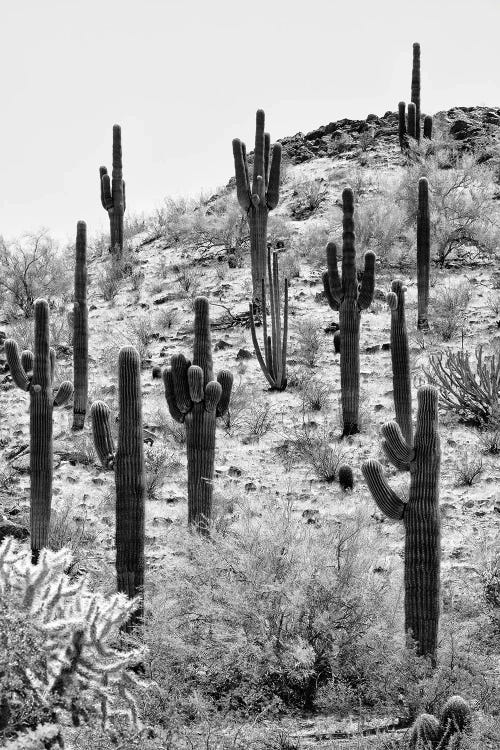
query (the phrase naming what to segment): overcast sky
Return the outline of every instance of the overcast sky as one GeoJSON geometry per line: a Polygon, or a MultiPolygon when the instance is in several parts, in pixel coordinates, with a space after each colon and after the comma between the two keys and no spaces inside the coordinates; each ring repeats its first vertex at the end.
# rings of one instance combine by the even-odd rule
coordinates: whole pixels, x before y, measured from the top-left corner
{"type": "Polygon", "coordinates": [[[348,3],[337,0],[277,0],[242,2],[235,0],[29,0],[14,2],[2,1],[0,59],[2,74],[2,98],[0,155],[0,234],[7,238],[46,226],[60,239],[73,237],[77,219],[86,219],[91,234],[109,226],[99,198],[98,167],[103,164],[111,168],[112,124],[122,125],[124,174],[129,212],[151,211],[165,196],[196,195],[225,183],[233,171],[231,141],[236,135],[252,145],[256,108],[263,107],[272,139],[308,130],[342,117],[363,118],[370,113],[382,114],[410,96],[412,42],[420,41],[422,65],[422,111],[429,113],[455,106],[487,104],[500,107],[499,37],[500,0],[416,0],[360,0],[348,3]]]}

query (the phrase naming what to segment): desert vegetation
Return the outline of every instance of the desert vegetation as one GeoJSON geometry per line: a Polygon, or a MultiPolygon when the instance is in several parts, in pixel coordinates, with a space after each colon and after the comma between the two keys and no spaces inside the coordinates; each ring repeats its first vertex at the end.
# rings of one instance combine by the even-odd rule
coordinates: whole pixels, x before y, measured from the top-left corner
{"type": "Polygon", "coordinates": [[[112,175],[99,168],[101,202],[110,219],[110,235],[87,237],[87,224],[78,221],[71,265],[47,232],[0,244],[0,297],[6,329],[2,338],[0,461],[0,740],[8,750],[126,748],[299,750],[310,746],[388,750],[487,750],[500,744],[500,505],[498,498],[500,431],[499,275],[498,138],[491,136],[483,109],[427,115],[421,110],[420,45],[414,44],[410,102],[380,118],[342,122],[271,145],[262,109],[257,111],[253,153],[238,138],[232,142],[235,176],[211,197],[166,199],[151,216],[134,216],[126,205],[121,127],[113,126],[112,175]],[[483,117],[482,138],[462,137],[468,116],[483,117]]]}

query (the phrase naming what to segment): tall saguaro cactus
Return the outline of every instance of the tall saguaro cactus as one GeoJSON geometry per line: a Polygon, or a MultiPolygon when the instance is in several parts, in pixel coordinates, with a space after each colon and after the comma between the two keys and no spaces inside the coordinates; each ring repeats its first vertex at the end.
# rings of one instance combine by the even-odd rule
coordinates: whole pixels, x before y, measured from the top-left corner
{"type": "Polygon", "coordinates": [[[323,282],[326,296],[332,309],[339,310],[340,342],[341,392],[344,436],[359,433],[359,405],[360,359],[359,352],[360,318],[361,311],[369,307],[373,298],[375,279],[375,254],[369,250],[364,256],[365,264],[361,284],[357,280],[354,223],[353,219],[354,205],[353,191],[348,187],[342,193],[343,207],[343,231],[342,276],[341,280],[338,272],[337,249],[335,243],[329,243],[327,247],[327,271],[323,275],[323,282]]]}
{"type": "Polygon", "coordinates": [[[370,460],[362,464],[362,471],[371,493],[380,510],[391,519],[402,520],[405,530],[404,575],[405,597],[405,631],[410,632],[417,644],[417,654],[430,656],[434,661],[436,653],[440,606],[440,534],[439,481],[441,453],[438,426],[438,392],[433,386],[423,386],[417,393],[418,401],[416,431],[413,445],[409,444],[403,437],[400,427],[395,422],[387,423],[382,429],[384,449],[388,458],[397,468],[410,467],[410,486],[408,502],[404,502],[390,486],[384,476],[381,464],[375,460],[370,460]]]}
{"type": "Polygon", "coordinates": [[[163,375],[166,399],[171,416],[177,421],[185,424],[187,440],[188,482],[188,523],[196,528],[200,533],[208,535],[212,512],[213,484],[215,453],[216,421],[217,416],[221,416],[228,410],[233,380],[233,376],[229,371],[223,370],[218,373],[216,382],[213,378],[213,368],[208,301],[206,297],[196,297],[194,305],[195,314],[193,364],[181,354],[175,355],[171,358],[171,365],[164,370],[163,375]]]}
{"type": "Polygon", "coordinates": [[[99,167],[100,179],[101,201],[103,208],[107,211],[110,222],[110,249],[113,254],[120,255],[123,249],[123,227],[124,213],[126,209],[125,188],[125,183],[123,179],[122,158],[121,129],[120,125],[113,125],[113,141],[112,174],[111,181],[106,166],[99,167]]]}
{"type": "Polygon", "coordinates": [[[254,300],[258,304],[261,294],[261,281],[266,275],[267,229],[269,211],[277,206],[279,199],[281,153],[281,144],[274,143],[271,154],[270,134],[265,132],[265,115],[263,109],[258,109],[256,115],[256,132],[252,184],[250,181],[245,144],[239,139],[234,139],[232,143],[235,167],[237,197],[240,205],[247,215],[250,231],[250,244],[253,294],[254,300]]]}
{"type": "Polygon", "coordinates": [[[414,136],[417,141],[420,141],[420,116],[421,112],[420,105],[420,43],[413,43],[413,50],[412,78],[411,85],[411,100],[415,105],[415,134],[414,136]]]}
{"type": "Polygon", "coordinates": [[[87,230],[85,222],[79,221],[77,225],[75,269],[74,288],[73,333],[73,359],[74,383],[73,430],[83,430],[86,414],[88,393],[88,317],[87,294],[87,230]]]}
{"type": "Polygon", "coordinates": [[[278,266],[278,252],[273,252],[271,265],[271,252],[268,248],[268,266],[271,324],[271,335],[268,335],[265,282],[263,277],[261,286],[262,294],[262,312],[264,355],[263,357],[257,338],[253,307],[250,302],[249,309],[252,340],[259,364],[272,390],[282,391],[286,389],[287,381],[287,371],[286,366],[288,331],[288,278],[284,280],[283,330],[281,324],[281,303],[278,266]]]}
{"type": "Polygon", "coordinates": [[[410,361],[408,339],[405,314],[405,288],[400,280],[393,280],[391,292],[387,293],[387,301],[391,314],[391,353],[393,376],[393,388],[396,420],[408,445],[412,445],[413,438],[411,380],[410,361]]]}
{"type": "MultiPolygon", "coordinates": [[[[103,467],[114,471],[116,491],[116,555],[117,589],[131,598],[143,595],[144,579],[145,494],[145,469],[143,440],[142,403],[140,373],[140,358],[136,349],[130,345],[120,349],[118,361],[119,425],[117,446],[115,450],[110,421],[110,409],[104,402],[94,401],[91,410],[95,448],[103,467]]],[[[141,622],[143,615],[143,605],[134,614],[130,624],[141,622]]]]}
{"type": "Polygon", "coordinates": [[[428,182],[426,177],[420,177],[418,185],[417,239],[417,287],[418,305],[417,328],[420,330],[429,330],[428,317],[429,285],[430,277],[430,220],[429,205],[428,182]]]}
{"type": "Polygon", "coordinates": [[[5,352],[13,380],[20,389],[30,393],[30,523],[32,559],[35,564],[38,560],[40,550],[48,546],[52,493],[53,469],[53,406],[63,406],[72,396],[74,386],[68,381],[63,381],[54,396],[52,386],[55,364],[55,351],[50,347],[49,336],[49,308],[46,299],[37,299],[34,304],[35,323],[34,352],[24,351],[20,354],[19,347],[13,339],[6,339],[5,344],[5,352]]]}

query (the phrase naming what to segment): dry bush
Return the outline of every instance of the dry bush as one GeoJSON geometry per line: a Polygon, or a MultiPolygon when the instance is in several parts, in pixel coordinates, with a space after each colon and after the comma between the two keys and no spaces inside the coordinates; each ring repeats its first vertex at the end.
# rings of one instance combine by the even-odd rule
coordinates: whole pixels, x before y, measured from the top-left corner
{"type": "Polygon", "coordinates": [[[330,395],[330,389],[325,383],[320,380],[308,379],[303,384],[301,396],[302,396],[303,411],[321,411],[328,403],[330,395]]]}
{"type": "Polygon", "coordinates": [[[175,453],[157,441],[145,449],[146,491],[146,496],[148,500],[157,500],[161,499],[161,491],[166,479],[181,466],[175,457],[175,453]]]}
{"type": "Polygon", "coordinates": [[[329,222],[325,219],[308,221],[304,227],[302,232],[295,237],[293,245],[297,250],[300,256],[314,267],[324,269],[326,266],[326,246],[331,237],[331,227],[329,222]]]}
{"type": "Polygon", "coordinates": [[[157,311],[154,320],[154,327],[162,330],[174,328],[180,322],[180,314],[177,308],[170,308],[164,307],[157,311]]]}
{"type": "Polygon", "coordinates": [[[289,206],[291,216],[296,220],[304,220],[311,216],[326,200],[328,192],[323,180],[313,179],[302,179],[295,182],[292,193],[292,199],[289,206]]]}
{"type": "Polygon", "coordinates": [[[295,327],[294,334],[294,354],[304,363],[309,367],[315,367],[322,352],[324,344],[322,330],[314,318],[308,317],[298,322],[295,327]]]}
{"type": "MultiPolygon", "coordinates": [[[[394,205],[394,196],[388,193],[371,197],[359,203],[356,207],[354,215],[356,241],[360,256],[367,250],[372,250],[383,263],[388,265],[399,264],[400,256],[408,257],[409,242],[405,232],[406,215],[402,208],[394,205]]],[[[412,265],[416,264],[414,258],[412,265]]]]}
{"type": "Polygon", "coordinates": [[[333,432],[328,423],[319,426],[314,423],[305,421],[300,425],[295,426],[291,432],[284,435],[284,441],[279,450],[288,467],[302,463],[306,463],[316,474],[319,479],[328,483],[334,482],[337,477],[339,466],[345,462],[346,453],[338,443],[334,442],[333,432]]]}
{"type": "Polygon", "coordinates": [[[449,341],[458,331],[463,330],[466,326],[466,312],[472,296],[471,284],[466,280],[460,281],[452,281],[436,286],[434,291],[432,304],[433,310],[432,322],[433,330],[440,335],[444,341],[449,341]]]}
{"type": "Polygon", "coordinates": [[[464,452],[456,464],[456,484],[459,486],[472,486],[479,478],[483,470],[483,462],[481,457],[471,456],[464,452]]]}

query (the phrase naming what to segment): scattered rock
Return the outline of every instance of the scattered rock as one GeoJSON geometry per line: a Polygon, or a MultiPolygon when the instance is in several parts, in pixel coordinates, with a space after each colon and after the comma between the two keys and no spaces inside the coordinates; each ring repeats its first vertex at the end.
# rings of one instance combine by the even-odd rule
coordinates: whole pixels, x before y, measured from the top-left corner
{"type": "Polygon", "coordinates": [[[243,348],[240,348],[236,356],[236,360],[238,361],[243,360],[248,360],[253,358],[253,357],[252,353],[247,350],[243,348]]]}
{"type": "Polygon", "coordinates": [[[0,542],[2,542],[6,537],[11,536],[18,540],[24,540],[29,537],[30,534],[29,529],[24,526],[4,520],[0,522],[0,542]]]}

